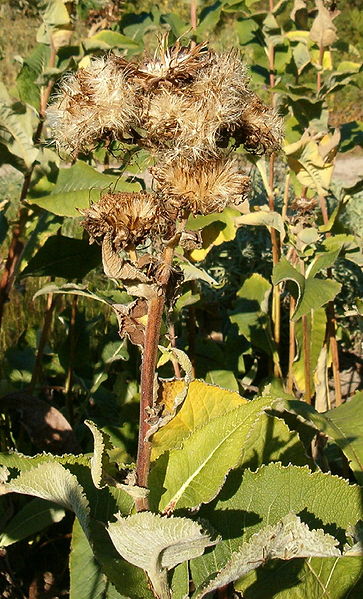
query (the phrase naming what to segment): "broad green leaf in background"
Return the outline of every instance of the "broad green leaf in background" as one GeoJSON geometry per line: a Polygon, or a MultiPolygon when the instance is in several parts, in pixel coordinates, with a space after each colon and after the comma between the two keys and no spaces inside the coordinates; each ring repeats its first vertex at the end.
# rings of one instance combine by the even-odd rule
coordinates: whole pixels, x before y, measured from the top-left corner
{"type": "Polygon", "coordinates": [[[102,49],[100,50],[109,50],[112,48],[119,48],[128,50],[131,54],[138,53],[142,50],[142,45],[136,41],[116,31],[110,30],[103,30],[86,39],[82,42],[87,51],[102,49]]]}
{"type": "Polygon", "coordinates": [[[344,531],[361,519],[363,514],[361,502],[361,489],[356,485],[352,485],[347,481],[336,476],[320,472],[312,473],[308,467],[286,466],[279,464],[269,464],[260,468],[255,472],[239,469],[231,472],[216,501],[201,508],[200,517],[207,519],[223,539],[213,551],[191,562],[192,579],[198,587],[203,582],[208,574],[212,575],[221,569],[243,542],[248,541],[252,535],[268,525],[274,525],[290,512],[297,514],[312,528],[323,528],[325,532],[333,534],[343,545],[346,541],[344,531]]]}
{"type": "Polygon", "coordinates": [[[187,229],[194,231],[201,229],[202,241],[202,249],[193,250],[190,254],[193,260],[198,261],[204,260],[206,256],[213,247],[234,239],[237,231],[236,219],[241,213],[234,208],[228,207],[223,212],[216,214],[212,214],[204,216],[190,217],[187,223],[187,229]]]}
{"type": "Polygon", "coordinates": [[[311,530],[295,514],[289,514],[275,525],[265,527],[259,532],[252,536],[249,542],[243,543],[236,553],[232,554],[230,559],[217,576],[197,590],[194,595],[195,599],[201,599],[218,588],[233,582],[262,565],[268,560],[279,559],[288,560],[293,558],[317,556],[322,557],[340,556],[340,550],[335,546],[339,543],[333,536],[325,534],[322,530],[311,530]]]}
{"type": "Polygon", "coordinates": [[[77,519],[76,519],[73,526],[69,566],[70,576],[70,599],[127,599],[122,595],[120,595],[109,581],[108,581],[94,556],[88,540],[81,527],[77,519]]]}
{"type": "Polygon", "coordinates": [[[239,389],[238,382],[232,371],[228,370],[210,370],[206,375],[206,383],[210,383],[214,385],[217,385],[222,388],[227,390],[234,391],[238,393],[239,389]]]}
{"type": "Polygon", "coordinates": [[[293,412],[324,433],[334,441],[339,446],[350,462],[350,466],[359,484],[363,485],[363,392],[358,392],[350,400],[332,410],[323,413],[319,413],[311,406],[305,403],[294,400],[289,400],[281,404],[282,408],[293,412]]]}
{"type": "Polygon", "coordinates": [[[6,490],[30,495],[51,501],[75,512],[82,526],[83,530],[87,533],[88,529],[90,508],[88,501],[81,486],[78,482],[76,477],[60,464],[56,462],[45,462],[30,470],[22,472],[15,478],[4,484],[6,490]]]}
{"type": "Polygon", "coordinates": [[[85,209],[89,207],[91,202],[99,201],[101,190],[105,193],[111,189],[116,192],[121,191],[127,192],[140,191],[141,188],[139,183],[131,183],[121,180],[120,177],[101,173],[82,161],[77,161],[72,167],[60,169],[57,181],[50,194],[45,196],[26,199],[31,204],[35,204],[55,214],[62,216],[79,216],[79,209],[85,209]]]}
{"type": "Polygon", "coordinates": [[[35,109],[39,111],[40,105],[40,86],[37,82],[38,77],[45,71],[49,62],[50,52],[50,46],[43,44],[37,44],[31,54],[24,59],[23,65],[16,81],[17,91],[22,102],[32,105],[35,109]]]}
{"type": "Polygon", "coordinates": [[[21,508],[16,513],[3,528],[0,535],[0,546],[5,547],[37,533],[53,523],[59,522],[65,517],[65,511],[57,505],[43,499],[35,498],[28,502],[21,508]]]}
{"type": "Polygon", "coordinates": [[[333,280],[317,279],[312,276],[305,278],[302,274],[298,272],[296,268],[289,263],[285,257],[282,257],[278,264],[274,265],[272,280],[274,286],[285,280],[291,280],[297,285],[297,305],[292,320],[296,321],[304,315],[308,313],[312,310],[316,310],[335,298],[341,289],[341,284],[333,280]]]}
{"type": "Polygon", "coordinates": [[[91,245],[85,240],[66,237],[62,235],[55,235],[48,238],[45,243],[31,259],[25,269],[21,272],[21,276],[46,276],[61,277],[67,279],[81,279],[91,270],[101,264],[101,251],[99,245],[91,245]]]}
{"type": "Polygon", "coordinates": [[[186,518],[168,518],[148,512],[143,512],[124,518],[117,514],[117,521],[108,524],[108,532],[118,552],[129,562],[146,571],[153,585],[155,593],[161,598],[168,597],[168,588],[167,571],[173,568],[178,564],[198,556],[204,552],[205,548],[217,543],[219,539],[212,539],[210,533],[202,528],[198,523],[186,518]]]}
{"type": "Polygon", "coordinates": [[[17,160],[11,163],[14,167],[22,170],[26,170],[30,168],[38,157],[39,151],[34,145],[33,140],[33,128],[35,116],[35,111],[30,107],[19,102],[11,105],[1,102],[0,105],[0,146],[4,146],[10,154],[19,159],[19,168],[17,160]]]}

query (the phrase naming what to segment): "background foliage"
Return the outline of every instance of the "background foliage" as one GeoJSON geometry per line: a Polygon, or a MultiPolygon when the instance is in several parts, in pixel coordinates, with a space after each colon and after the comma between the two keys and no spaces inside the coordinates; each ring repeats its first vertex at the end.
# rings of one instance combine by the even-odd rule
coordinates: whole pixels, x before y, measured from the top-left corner
{"type": "MultiPolygon", "coordinates": [[[[106,189],[134,190],[147,188],[148,156],[131,146],[100,147],[76,160],[56,153],[44,124],[45,110],[63,73],[86,65],[90,58],[112,50],[129,58],[155,48],[155,34],[170,29],[170,38],[208,40],[216,50],[239,46],[250,68],[252,87],[285,116],[285,145],[279,156],[249,160],[239,147],[236,151],[242,166],[254,178],[252,195],[242,214],[230,209],[190,222],[191,227],[203,229],[203,248],[179,257],[186,280],[164,325],[159,375],[164,378],[179,376],[186,363],[179,364],[173,346],[190,356],[190,378],[203,379],[214,387],[194,380],[177,415],[154,435],[151,501],[154,512],[176,508],[185,519],[196,511],[223,539],[216,544],[189,519],[187,539],[203,549],[187,556],[197,597],[235,581],[235,588],[246,597],[318,597],[322,584],[328,597],[361,597],[360,556],[326,556],[326,542],[318,556],[287,561],[260,536],[251,543],[262,550],[251,572],[235,569],[236,551],[242,564],[248,562],[250,537],[280,523],[292,511],[309,525],[335,537],[342,552],[360,536],[351,529],[362,516],[360,506],[362,481],[362,399],[359,393],[349,400],[361,384],[361,290],[362,176],[353,168],[362,144],[362,21],[359,2],[350,2],[332,21],[318,24],[315,3],[252,1],[201,2],[198,6],[198,28],[190,32],[190,3],[150,2],[29,2],[1,3],[3,32],[0,52],[3,81],[0,85],[1,257],[4,268],[1,295],[1,464],[10,470],[9,492],[0,497],[2,562],[0,587],[4,597],[138,597],[151,597],[143,570],[153,577],[151,562],[121,561],[104,527],[118,510],[124,517],[132,512],[133,500],[124,489],[109,484],[109,476],[121,480],[136,456],[140,354],[134,346],[119,339],[113,305],[130,301],[124,290],[103,276],[98,246],[89,246],[77,212],[106,189]],[[72,501],[58,493],[56,479],[73,489],[72,501]],[[227,519],[230,511],[246,518],[243,528],[227,519]],[[304,503],[293,494],[304,487],[304,503]],[[93,440],[84,420],[92,420],[93,440]],[[270,517],[273,496],[280,498],[270,517]],[[176,481],[174,471],[182,471],[182,478],[176,481]],[[266,554],[276,558],[265,565],[266,554]]],[[[170,559],[169,581],[175,598],[189,596],[187,561],[170,559]]],[[[181,391],[176,382],[164,384],[162,406],[181,391]]],[[[156,516],[147,525],[161,540],[165,532],[156,516]]],[[[143,521],[133,520],[130,536],[136,538],[143,521]]],[[[175,545],[185,540],[176,526],[175,545]]]]}

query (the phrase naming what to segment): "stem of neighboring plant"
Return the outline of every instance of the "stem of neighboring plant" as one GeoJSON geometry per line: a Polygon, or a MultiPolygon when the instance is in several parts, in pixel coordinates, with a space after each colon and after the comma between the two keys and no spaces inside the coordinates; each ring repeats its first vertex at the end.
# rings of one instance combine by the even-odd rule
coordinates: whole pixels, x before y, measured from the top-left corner
{"type": "MultiPolygon", "coordinates": [[[[34,163],[27,172],[24,177],[20,198],[20,206],[17,221],[13,227],[12,236],[3,274],[0,281],[0,326],[1,326],[5,305],[9,299],[9,295],[13,285],[16,269],[20,261],[24,248],[24,244],[23,240],[25,227],[29,214],[29,209],[23,203],[27,197],[35,164],[34,163]]],[[[51,91],[55,81],[49,81],[40,98],[39,121],[34,137],[34,143],[39,144],[43,128],[46,109],[51,91]]],[[[49,64],[50,68],[54,67],[57,53],[52,43],[49,64]]]]}
{"type": "Polygon", "coordinates": [[[311,357],[310,345],[311,335],[309,319],[308,315],[304,314],[302,317],[303,346],[304,358],[304,370],[305,386],[304,399],[307,403],[311,404],[311,357]]]}
{"type": "MultiPolygon", "coordinates": [[[[141,371],[140,408],[139,429],[137,463],[136,473],[137,485],[141,487],[147,488],[150,465],[151,445],[150,441],[146,439],[150,426],[148,420],[150,416],[149,412],[153,408],[154,402],[154,385],[161,325],[163,312],[165,304],[166,293],[171,271],[174,250],[180,239],[181,230],[165,248],[163,258],[163,267],[158,280],[159,286],[159,293],[150,300],[149,304],[141,371]]],[[[136,507],[137,511],[143,511],[148,509],[148,503],[147,498],[141,498],[136,500],[136,507]]]]}
{"type": "Polygon", "coordinates": [[[33,393],[36,386],[39,380],[42,370],[42,361],[44,350],[49,334],[51,327],[54,310],[57,302],[57,298],[50,292],[47,297],[47,302],[42,329],[38,345],[35,363],[29,388],[29,393],[33,393]]]}
{"type": "Polygon", "coordinates": [[[69,359],[66,378],[65,385],[66,407],[70,424],[73,424],[73,405],[72,390],[73,384],[74,362],[76,354],[76,324],[78,300],[78,296],[74,295],[72,299],[70,323],[69,328],[69,359]]]}
{"type": "Polygon", "coordinates": [[[191,0],[190,5],[190,20],[192,29],[195,30],[197,27],[197,0],[191,0]]]}
{"type": "Polygon", "coordinates": [[[317,90],[317,94],[319,94],[321,89],[322,73],[323,62],[324,56],[324,48],[321,44],[319,47],[319,67],[320,67],[317,73],[317,86],[316,84],[317,90]]]}
{"type": "Polygon", "coordinates": [[[288,372],[286,389],[287,393],[292,394],[293,390],[293,365],[295,357],[295,322],[291,320],[295,310],[296,304],[295,298],[290,295],[289,318],[289,355],[288,372]]]}
{"type": "MultiPolygon", "coordinates": [[[[175,348],[176,346],[175,327],[173,322],[172,321],[169,325],[168,330],[171,347],[175,348]]],[[[178,362],[176,358],[172,358],[172,363],[174,371],[174,374],[176,378],[181,378],[181,370],[178,362]]]]}
{"type": "MultiPolygon", "coordinates": [[[[338,346],[336,338],[336,323],[334,302],[330,301],[326,308],[327,323],[326,334],[326,342],[329,342],[331,351],[333,376],[334,380],[335,398],[336,405],[341,405],[342,401],[339,358],[338,346]]],[[[319,196],[319,202],[324,224],[328,223],[329,218],[326,201],[324,196],[319,196]]],[[[332,271],[329,267],[327,271],[328,278],[332,278],[332,271]]],[[[327,232],[327,237],[330,237],[330,232],[327,232]]]]}

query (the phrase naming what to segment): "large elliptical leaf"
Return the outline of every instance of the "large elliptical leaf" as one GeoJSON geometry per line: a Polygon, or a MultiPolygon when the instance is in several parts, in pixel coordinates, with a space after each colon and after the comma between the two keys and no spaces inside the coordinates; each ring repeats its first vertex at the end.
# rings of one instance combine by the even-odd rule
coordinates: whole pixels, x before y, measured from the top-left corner
{"type": "Polygon", "coordinates": [[[330,535],[325,534],[322,530],[311,530],[295,514],[289,514],[275,525],[265,527],[259,532],[252,536],[250,540],[242,545],[238,551],[232,554],[230,559],[216,577],[196,591],[194,598],[201,599],[218,588],[233,582],[272,559],[288,560],[293,558],[317,556],[322,557],[341,556],[340,551],[337,547],[338,541],[330,535]]]}
{"type": "Polygon", "coordinates": [[[199,586],[208,575],[212,575],[222,569],[235,551],[255,533],[267,525],[274,525],[285,516],[291,512],[301,516],[306,523],[313,528],[323,528],[327,532],[334,535],[343,545],[346,541],[345,531],[362,518],[361,489],[356,485],[351,485],[344,479],[321,472],[312,473],[308,467],[286,466],[279,464],[270,464],[260,468],[255,472],[239,469],[230,473],[224,486],[216,501],[201,508],[200,516],[207,519],[223,539],[213,551],[191,562],[192,578],[199,586]]]}
{"type": "Polygon", "coordinates": [[[76,519],[73,526],[71,548],[69,565],[70,575],[70,599],[127,599],[117,591],[104,575],[93,553],[88,540],[81,527],[77,519],[76,519]]]}
{"type": "Polygon", "coordinates": [[[45,462],[30,470],[23,472],[16,478],[3,484],[6,490],[34,496],[51,501],[73,511],[79,520],[84,531],[88,535],[90,509],[88,501],[81,486],[78,482],[76,477],[60,464],[56,462],[49,463],[45,462]]]}
{"type": "MultiPolygon", "coordinates": [[[[195,507],[212,500],[218,493],[229,471],[242,464],[256,466],[272,459],[282,459],[281,455],[291,452],[306,463],[302,448],[295,433],[290,433],[285,424],[266,415],[265,410],[273,408],[275,400],[268,396],[244,404],[212,419],[204,425],[192,430],[190,435],[184,438],[181,447],[161,455],[150,471],[150,505],[165,512],[172,511],[176,508],[195,507]],[[161,489],[165,489],[163,496],[159,496],[161,489]],[[271,442],[266,444],[266,437],[271,442]],[[294,450],[298,444],[298,452],[294,450]]],[[[173,420],[168,425],[172,431],[173,420]]]]}
{"type": "Polygon", "coordinates": [[[198,523],[186,518],[168,518],[148,512],[143,512],[124,518],[117,514],[117,521],[108,525],[108,532],[117,550],[124,559],[142,569],[146,571],[153,585],[154,590],[159,599],[171,599],[170,590],[167,578],[167,571],[173,568],[178,564],[201,555],[207,547],[215,544],[217,539],[212,540],[210,534],[201,527],[198,523]]]}

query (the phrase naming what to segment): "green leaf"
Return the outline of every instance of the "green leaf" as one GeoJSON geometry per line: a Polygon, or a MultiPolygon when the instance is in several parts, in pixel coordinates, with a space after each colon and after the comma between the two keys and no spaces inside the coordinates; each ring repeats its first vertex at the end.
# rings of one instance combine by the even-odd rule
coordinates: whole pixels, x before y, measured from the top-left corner
{"type": "Polygon", "coordinates": [[[340,599],[344,598],[359,599],[363,591],[362,566],[360,557],[341,557],[339,558],[310,558],[303,561],[299,559],[286,562],[278,561],[251,573],[235,584],[236,590],[242,591],[244,599],[265,599],[272,596],[276,599],[303,599],[319,597],[319,599],[340,599]]]}
{"type": "Polygon", "coordinates": [[[249,213],[241,216],[236,219],[237,224],[242,225],[252,225],[256,226],[263,225],[267,227],[271,227],[279,231],[282,242],[285,237],[285,230],[283,221],[281,216],[278,212],[263,210],[258,211],[249,213]]]}
{"type": "Polygon", "coordinates": [[[23,65],[21,70],[17,77],[16,84],[19,96],[22,102],[32,105],[35,109],[39,111],[40,105],[40,86],[37,82],[38,77],[45,71],[49,62],[50,52],[50,46],[38,43],[30,55],[24,59],[23,65]]]}
{"type": "Polygon", "coordinates": [[[110,187],[115,191],[139,191],[141,188],[139,183],[130,183],[123,181],[118,177],[104,174],[99,172],[82,161],[77,161],[74,165],[68,168],[60,169],[57,182],[52,191],[49,195],[27,199],[28,203],[37,205],[55,214],[62,216],[79,216],[79,209],[85,209],[89,207],[90,203],[100,200],[100,191],[107,191],[110,187]]]}
{"type": "Polygon", "coordinates": [[[149,582],[144,572],[121,558],[114,546],[104,524],[95,520],[91,520],[90,527],[91,534],[90,539],[94,555],[99,563],[103,572],[122,596],[126,595],[130,599],[154,599],[154,596],[149,587],[149,582]]]}
{"type": "Polygon", "coordinates": [[[211,505],[201,506],[200,517],[207,519],[223,539],[211,552],[191,562],[191,569],[194,582],[199,586],[207,576],[216,573],[223,567],[234,552],[255,533],[265,526],[274,525],[290,512],[297,514],[312,528],[323,528],[325,532],[332,534],[342,543],[346,542],[345,530],[362,518],[361,489],[356,485],[352,485],[347,481],[336,476],[320,472],[312,473],[309,468],[289,465],[285,467],[280,464],[269,464],[260,468],[255,472],[239,469],[231,472],[217,500],[211,505]]]}
{"type": "Polygon", "coordinates": [[[67,294],[83,296],[105,304],[111,306],[122,303],[126,303],[130,300],[130,296],[124,292],[119,290],[99,292],[97,294],[89,290],[83,285],[78,285],[73,283],[70,283],[59,286],[51,284],[45,286],[36,292],[33,297],[33,300],[42,295],[46,295],[50,293],[59,294],[67,294]]]}
{"type": "MultiPolygon", "coordinates": [[[[32,139],[35,116],[33,109],[19,102],[15,104],[9,105],[0,102],[0,145],[4,145],[10,154],[20,159],[20,164],[22,164],[22,170],[29,169],[37,158],[40,151],[35,147],[32,139]]],[[[19,167],[12,163],[15,168],[19,167]]]]}
{"type": "Polygon", "coordinates": [[[46,0],[43,5],[42,16],[44,23],[49,26],[56,26],[67,25],[70,21],[70,19],[65,0],[46,0]]]}
{"type": "Polygon", "coordinates": [[[60,464],[56,462],[45,462],[30,470],[21,472],[19,476],[4,484],[6,490],[30,495],[51,501],[75,512],[82,526],[83,529],[87,534],[90,509],[88,501],[81,486],[78,482],[76,477],[60,464]]]}
{"type": "Polygon", "coordinates": [[[72,531],[72,536],[71,549],[69,561],[70,581],[70,599],[102,599],[127,599],[120,595],[106,578],[103,573],[93,553],[88,540],[81,527],[77,519],[75,520],[72,531]]]}
{"type": "Polygon", "coordinates": [[[235,581],[270,560],[277,559],[288,560],[293,558],[317,556],[322,557],[341,556],[340,552],[337,548],[338,541],[330,535],[325,534],[322,530],[312,530],[295,515],[290,513],[275,525],[265,527],[259,532],[252,536],[249,542],[243,543],[239,550],[233,554],[227,563],[212,581],[209,581],[196,591],[194,598],[201,599],[218,588],[235,581]]]}
{"type": "MultiPolygon", "coordinates": [[[[278,458],[281,453],[280,439],[267,448],[263,436],[268,430],[270,435],[274,429],[274,422],[265,414],[265,410],[273,407],[275,400],[267,396],[249,402],[211,419],[191,432],[183,441],[182,446],[160,456],[150,473],[150,502],[162,511],[168,512],[176,508],[195,507],[212,500],[219,491],[229,470],[243,464],[260,460],[278,458]],[[277,457],[272,455],[277,448],[277,457]],[[158,496],[163,489],[162,498],[158,496]]],[[[296,444],[296,437],[288,432],[288,438],[283,440],[284,450],[296,444]]],[[[172,428],[173,420],[168,426],[172,428]]],[[[284,433],[287,429],[283,425],[284,433]]]]}
{"type": "Polygon", "coordinates": [[[208,532],[202,529],[201,525],[187,518],[168,518],[148,512],[143,512],[124,518],[117,514],[117,521],[108,525],[108,531],[117,551],[129,562],[146,571],[152,583],[156,595],[160,597],[166,597],[168,588],[167,570],[174,568],[178,564],[201,555],[206,548],[216,543],[217,539],[213,540],[208,532]]]}
{"type": "Polygon", "coordinates": [[[103,30],[88,38],[85,38],[83,42],[84,47],[88,51],[100,49],[104,50],[108,50],[111,48],[120,48],[129,50],[133,53],[142,51],[142,46],[138,42],[116,31],[110,30],[103,30]]]}
{"type": "Polygon", "coordinates": [[[324,413],[319,413],[306,403],[290,400],[283,402],[282,407],[286,404],[286,409],[293,412],[298,415],[331,438],[339,446],[350,462],[350,466],[359,484],[363,485],[363,393],[362,391],[340,406],[324,413]]]}
{"type": "Polygon", "coordinates": [[[91,270],[101,264],[101,254],[99,246],[95,245],[90,245],[86,240],[71,238],[60,235],[56,235],[48,238],[44,244],[30,261],[25,269],[21,272],[21,276],[48,276],[61,277],[67,279],[81,279],[91,270]]]}
{"type": "Polygon", "coordinates": [[[304,315],[308,313],[312,310],[316,310],[335,298],[341,289],[341,284],[333,280],[316,279],[312,277],[306,278],[300,273],[287,261],[285,257],[282,257],[277,265],[275,265],[273,270],[272,281],[274,285],[286,280],[291,280],[296,284],[298,292],[297,297],[297,306],[294,314],[291,320],[296,321],[304,315]]]}
{"type": "Polygon", "coordinates": [[[197,35],[198,39],[205,39],[206,34],[214,29],[218,23],[221,15],[222,7],[222,2],[218,1],[213,4],[208,6],[207,6],[200,12],[199,23],[195,31],[195,35],[197,35]]]}
{"type": "Polygon", "coordinates": [[[235,377],[233,373],[229,370],[212,370],[207,373],[206,378],[206,383],[211,383],[209,384],[217,385],[222,388],[227,390],[234,391],[238,393],[239,389],[238,382],[235,377]]]}
{"type": "MultiPolygon", "coordinates": [[[[152,459],[155,460],[164,452],[181,446],[184,439],[197,429],[211,420],[230,411],[243,404],[248,402],[237,393],[231,391],[227,391],[218,387],[210,385],[201,381],[195,380],[190,383],[188,388],[186,397],[180,409],[172,420],[153,435],[152,440],[152,459]]],[[[185,384],[181,381],[165,382],[165,395],[169,398],[169,402],[166,406],[168,410],[173,405],[175,396],[180,392],[180,388],[185,384]]]]}
{"type": "Polygon", "coordinates": [[[65,515],[65,510],[56,505],[42,499],[33,499],[24,505],[6,525],[3,529],[0,536],[0,546],[5,547],[24,539],[37,533],[53,523],[61,521],[65,515]]]}
{"type": "MultiPolygon", "coordinates": [[[[317,382],[316,378],[319,356],[324,344],[326,332],[326,314],[325,309],[319,308],[307,315],[307,323],[309,334],[308,342],[310,349],[310,389],[313,391],[317,382]]],[[[298,388],[302,393],[306,390],[304,354],[303,333],[303,326],[300,319],[295,326],[295,336],[297,344],[297,353],[293,365],[293,373],[298,388]]]]}

